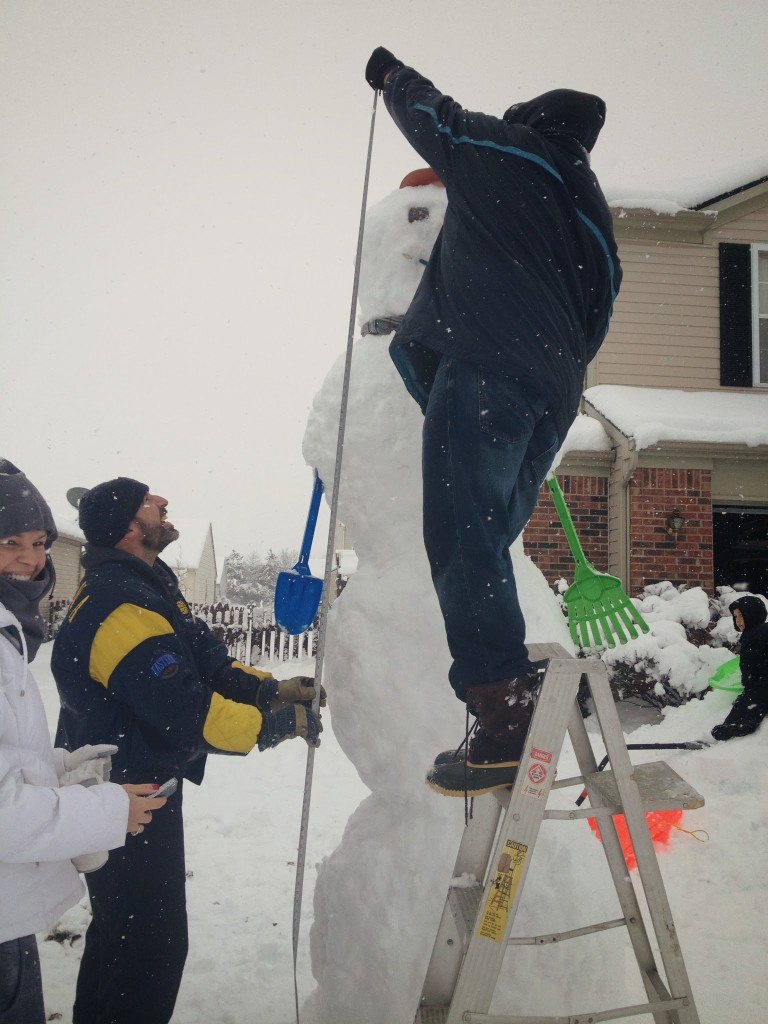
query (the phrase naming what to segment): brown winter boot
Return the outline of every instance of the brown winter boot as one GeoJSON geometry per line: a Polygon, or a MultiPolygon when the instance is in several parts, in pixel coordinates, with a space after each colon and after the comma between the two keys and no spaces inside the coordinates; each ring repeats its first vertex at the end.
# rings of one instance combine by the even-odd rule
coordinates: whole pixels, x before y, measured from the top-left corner
{"type": "Polygon", "coordinates": [[[474,687],[467,693],[467,706],[477,717],[477,726],[467,746],[466,756],[447,761],[442,754],[427,775],[426,784],[438,792],[451,796],[473,796],[513,786],[540,685],[540,676],[530,675],[474,687]]]}

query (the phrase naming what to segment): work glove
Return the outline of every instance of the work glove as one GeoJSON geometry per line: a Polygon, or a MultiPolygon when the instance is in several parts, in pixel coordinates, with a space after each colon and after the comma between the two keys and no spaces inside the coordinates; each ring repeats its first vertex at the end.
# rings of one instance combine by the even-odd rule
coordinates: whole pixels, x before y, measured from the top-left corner
{"type": "Polygon", "coordinates": [[[384,80],[388,72],[394,69],[404,67],[403,62],[399,61],[390,51],[383,47],[377,47],[372,53],[368,61],[365,72],[366,80],[374,90],[381,90],[384,86],[384,80]]]}
{"type": "MultiPolygon", "coordinates": [[[[108,782],[111,770],[111,756],[119,751],[117,746],[108,744],[82,746],[71,752],[61,748],[54,749],[54,761],[60,786],[68,786],[78,784],[88,786],[108,782]]],[[[72,859],[72,864],[79,873],[87,874],[97,870],[105,864],[108,858],[108,851],[78,855],[72,859]]]]}
{"type": "Polygon", "coordinates": [[[260,751],[276,746],[284,740],[302,737],[310,747],[320,746],[319,734],[322,730],[322,724],[310,709],[299,703],[285,705],[278,710],[264,713],[262,725],[258,740],[258,747],[260,751]]]}
{"type": "MultiPolygon", "coordinates": [[[[267,679],[260,686],[257,699],[257,705],[261,711],[274,711],[291,704],[300,703],[311,706],[316,694],[313,677],[297,676],[285,680],[267,679]]],[[[325,707],[327,702],[326,692],[321,685],[320,692],[320,707],[325,707]]]]}
{"type": "Polygon", "coordinates": [[[59,784],[65,786],[76,784],[91,785],[109,781],[111,767],[111,756],[119,751],[117,746],[109,744],[88,744],[70,752],[62,748],[55,748],[54,753],[54,762],[59,784]]]}

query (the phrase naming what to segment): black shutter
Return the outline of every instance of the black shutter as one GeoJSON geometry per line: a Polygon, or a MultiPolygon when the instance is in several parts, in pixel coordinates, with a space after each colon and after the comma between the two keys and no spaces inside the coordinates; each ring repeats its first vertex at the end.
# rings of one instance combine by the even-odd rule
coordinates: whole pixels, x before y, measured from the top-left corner
{"type": "Polygon", "coordinates": [[[720,317],[720,383],[724,386],[753,386],[752,359],[751,246],[743,244],[732,244],[720,243],[719,248],[720,317]]]}

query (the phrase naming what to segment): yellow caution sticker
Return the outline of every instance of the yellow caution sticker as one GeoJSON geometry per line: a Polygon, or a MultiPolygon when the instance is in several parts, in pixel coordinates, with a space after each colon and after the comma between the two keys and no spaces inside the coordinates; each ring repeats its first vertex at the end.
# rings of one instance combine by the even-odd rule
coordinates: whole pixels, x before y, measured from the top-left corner
{"type": "Polygon", "coordinates": [[[501,942],[504,938],[509,912],[514,901],[517,889],[524,867],[529,847],[511,840],[507,840],[497,866],[478,927],[478,935],[496,942],[501,942]]]}

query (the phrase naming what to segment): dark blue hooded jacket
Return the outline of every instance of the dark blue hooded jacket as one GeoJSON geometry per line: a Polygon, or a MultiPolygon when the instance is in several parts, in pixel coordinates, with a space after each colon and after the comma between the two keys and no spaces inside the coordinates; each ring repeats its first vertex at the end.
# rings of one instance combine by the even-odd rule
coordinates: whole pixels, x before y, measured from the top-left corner
{"type": "Polygon", "coordinates": [[[382,93],[389,112],[404,135],[444,182],[449,200],[444,222],[418,290],[393,341],[393,347],[413,343],[505,373],[546,398],[562,439],[576,414],[587,363],[595,356],[605,336],[621,275],[609,209],[587,157],[604,121],[605,106],[598,97],[562,89],[510,108],[503,119],[467,111],[411,68],[402,67],[390,75],[382,93]]]}

